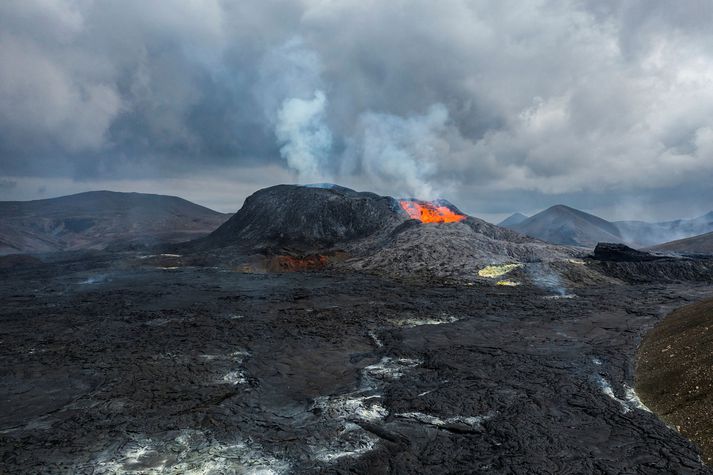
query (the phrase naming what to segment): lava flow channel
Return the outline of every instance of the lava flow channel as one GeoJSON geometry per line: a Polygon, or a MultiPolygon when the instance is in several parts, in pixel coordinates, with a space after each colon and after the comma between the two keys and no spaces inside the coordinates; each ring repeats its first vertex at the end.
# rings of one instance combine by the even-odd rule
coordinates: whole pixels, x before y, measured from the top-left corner
{"type": "Polygon", "coordinates": [[[446,223],[462,221],[467,216],[456,213],[446,206],[441,206],[437,205],[432,202],[420,202],[405,200],[400,201],[401,206],[410,217],[410,218],[419,220],[424,223],[446,223]]]}

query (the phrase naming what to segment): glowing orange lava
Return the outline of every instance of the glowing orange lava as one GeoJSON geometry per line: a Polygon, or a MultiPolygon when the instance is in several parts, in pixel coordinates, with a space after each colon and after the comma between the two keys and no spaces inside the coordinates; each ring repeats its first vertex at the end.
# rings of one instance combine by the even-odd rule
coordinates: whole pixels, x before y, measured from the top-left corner
{"type": "Polygon", "coordinates": [[[446,206],[440,206],[430,202],[422,202],[403,200],[399,202],[401,206],[412,219],[417,219],[424,223],[446,223],[462,221],[467,216],[456,213],[446,206]]]}

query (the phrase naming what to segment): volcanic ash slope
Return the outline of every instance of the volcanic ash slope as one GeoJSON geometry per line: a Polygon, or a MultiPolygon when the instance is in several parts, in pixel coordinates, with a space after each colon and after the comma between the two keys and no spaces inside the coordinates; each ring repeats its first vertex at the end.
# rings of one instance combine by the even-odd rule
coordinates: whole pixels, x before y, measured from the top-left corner
{"type": "Polygon", "coordinates": [[[424,224],[414,220],[407,221],[393,231],[386,242],[379,246],[374,246],[368,252],[365,248],[357,257],[344,263],[354,270],[362,270],[404,277],[412,276],[416,277],[463,278],[471,279],[476,277],[480,269],[493,264],[564,261],[576,256],[579,251],[564,247],[548,244],[490,224],[476,218],[469,217],[460,222],[436,224],[424,224]]]}

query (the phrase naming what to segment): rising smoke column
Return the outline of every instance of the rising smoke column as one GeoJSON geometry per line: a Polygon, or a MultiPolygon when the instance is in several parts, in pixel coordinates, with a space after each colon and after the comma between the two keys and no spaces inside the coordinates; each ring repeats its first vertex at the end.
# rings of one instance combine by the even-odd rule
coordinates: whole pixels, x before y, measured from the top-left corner
{"type": "Polygon", "coordinates": [[[367,176],[371,182],[382,188],[408,196],[424,199],[432,199],[438,197],[434,185],[434,179],[437,175],[439,159],[451,152],[446,136],[449,113],[443,104],[434,104],[424,114],[405,117],[386,113],[366,112],[360,115],[356,134],[349,141],[349,146],[344,156],[343,172],[350,173],[358,171],[367,176]]]}
{"type": "Polygon", "coordinates": [[[332,135],[326,120],[327,107],[328,103],[321,79],[321,62],[317,54],[306,47],[300,38],[295,38],[265,54],[261,64],[259,74],[260,79],[255,91],[256,98],[261,105],[268,123],[272,127],[280,149],[280,153],[291,169],[295,171],[299,182],[318,181],[325,178],[325,166],[332,150],[332,135]]]}
{"type": "Polygon", "coordinates": [[[267,52],[262,60],[255,94],[280,148],[280,153],[290,169],[296,171],[298,182],[333,181],[328,171],[338,169],[342,180],[350,181],[356,176],[363,178],[371,188],[405,196],[431,199],[439,197],[442,184],[437,182],[440,162],[451,153],[452,131],[447,108],[441,103],[432,104],[425,112],[404,116],[384,112],[364,111],[359,113],[353,125],[343,138],[346,148],[341,154],[333,153],[333,136],[327,121],[329,103],[322,78],[322,64],[318,54],[307,47],[300,38],[295,38],[267,52]]]}
{"type": "Polygon", "coordinates": [[[322,90],[316,90],[312,99],[291,98],[285,99],[278,113],[275,128],[275,134],[281,145],[280,152],[287,162],[288,166],[298,172],[298,177],[302,180],[313,180],[322,178],[325,162],[330,152],[332,144],[332,138],[330,130],[325,121],[326,97],[322,90]]]}

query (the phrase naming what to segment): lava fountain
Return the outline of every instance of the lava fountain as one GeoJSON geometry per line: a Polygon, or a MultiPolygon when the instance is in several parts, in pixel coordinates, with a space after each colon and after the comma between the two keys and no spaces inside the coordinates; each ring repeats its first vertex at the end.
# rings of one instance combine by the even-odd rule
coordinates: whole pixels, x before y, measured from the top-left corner
{"type": "Polygon", "coordinates": [[[401,200],[400,203],[401,206],[411,219],[419,220],[424,223],[449,223],[462,221],[467,216],[455,212],[447,206],[440,205],[434,202],[430,202],[409,200],[401,200]]]}

